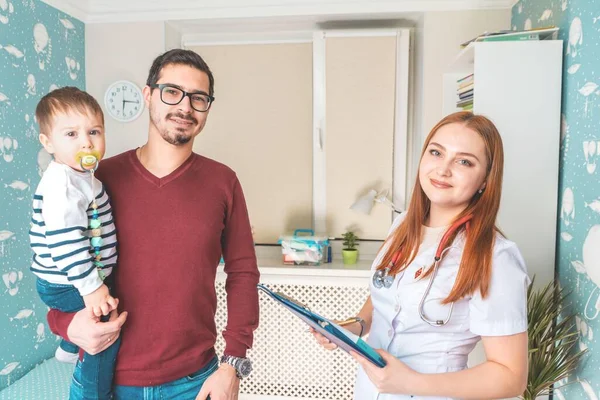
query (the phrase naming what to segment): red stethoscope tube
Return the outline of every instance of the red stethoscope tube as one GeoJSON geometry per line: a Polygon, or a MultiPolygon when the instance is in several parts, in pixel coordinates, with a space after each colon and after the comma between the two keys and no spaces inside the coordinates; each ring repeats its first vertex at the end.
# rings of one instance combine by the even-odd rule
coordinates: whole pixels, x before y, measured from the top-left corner
{"type": "MultiPolygon", "coordinates": [[[[455,302],[452,302],[447,317],[443,320],[431,320],[426,317],[423,309],[426,298],[430,290],[436,275],[443,252],[448,249],[444,248],[450,237],[455,232],[465,224],[468,230],[468,223],[474,215],[470,214],[461,218],[453,223],[443,236],[436,251],[434,259],[434,268],[428,285],[420,301],[418,309],[420,317],[422,320],[432,326],[443,326],[450,320],[455,302]]],[[[384,269],[380,269],[375,272],[373,276],[373,286],[379,289],[383,287],[390,288],[394,280],[394,276],[389,275],[389,271],[394,267],[400,256],[400,250],[394,256],[389,266],[384,269]]]]}

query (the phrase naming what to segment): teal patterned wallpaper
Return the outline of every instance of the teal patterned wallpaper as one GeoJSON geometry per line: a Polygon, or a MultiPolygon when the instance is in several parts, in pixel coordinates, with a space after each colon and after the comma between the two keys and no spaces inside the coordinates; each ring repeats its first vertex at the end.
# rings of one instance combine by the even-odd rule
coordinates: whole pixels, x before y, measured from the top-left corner
{"type": "Polygon", "coordinates": [[[84,59],[84,27],[83,23],[37,0],[0,0],[0,278],[0,389],[19,378],[44,359],[51,357],[58,342],[48,328],[45,317],[47,308],[38,298],[35,289],[33,274],[29,272],[32,254],[28,242],[28,234],[33,191],[50,159],[48,154],[40,151],[41,147],[38,140],[38,127],[34,118],[35,107],[42,96],[54,88],[70,85],[85,88],[84,59]]]}
{"type": "Polygon", "coordinates": [[[600,159],[600,2],[589,0],[520,0],[512,9],[512,28],[517,30],[552,25],[560,27],[559,38],[565,41],[562,109],[559,228],[558,247],[558,274],[561,285],[572,292],[572,301],[578,314],[577,325],[579,336],[578,346],[582,349],[588,349],[588,354],[576,374],[560,384],[573,383],[558,390],[554,399],[584,399],[597,400],[600,395],[600,170],[597,165],[600,159]]]}

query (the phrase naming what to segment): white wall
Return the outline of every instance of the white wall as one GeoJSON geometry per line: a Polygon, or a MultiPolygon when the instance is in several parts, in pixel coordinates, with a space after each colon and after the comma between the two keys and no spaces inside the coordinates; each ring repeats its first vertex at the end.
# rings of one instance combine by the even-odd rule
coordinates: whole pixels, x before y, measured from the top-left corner
{"type": "Polygon", "coordinates": [[[99,101],[105,113],[107,156],[111,156],[142,145],[146,141],[148,130],[148,113],[146,109],[137,120],[127,123],[120,123],[106,115],[103,102],[105,90],[114,81],[123,79],[132,81],[142,88],[145,83],[151,64],[155,57],[165,51],[165,24],[161,22],[143,22],[139,23],[109,23],[85,24],[86,34],[85,48],[86,54],[86,90],[99,101]]]}
{"type": "Polygon", "coordinates": [[[422,113],[423,123],[422,142],[435,124],[443,117],[442,108],[442,94],[443,86],[442,75],[460,50],[460,44],[486,31],[494,31],[504,29],[510,29],[511,10],[469,10],[465,11],[427,12],[424,19],[423,56],[423,98],[422,113]]]}
{"type": "Polygon", "coordinates": [[[170,23],[166,22],[165,24],[165,50],[170,50],[176,48],[181,48],[182,35],[180,31],[170,23]]]}

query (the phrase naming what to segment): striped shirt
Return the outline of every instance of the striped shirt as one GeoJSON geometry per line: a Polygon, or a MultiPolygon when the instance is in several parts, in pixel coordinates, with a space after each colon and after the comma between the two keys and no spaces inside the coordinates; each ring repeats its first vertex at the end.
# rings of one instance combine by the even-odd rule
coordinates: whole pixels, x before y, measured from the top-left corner
{"type": "Polygon", "coordinates": [[[45,172],[36,190],[33,200],[33,212],[29,234],[31,247],[34,253],[30,270],[40,278],[52,283],[72,285],[76,287],[82,296],[92,293],[103,284],[94,263],[94,251],[90,243],[91,232],[89,228],[92,215],[92,199],[96,199],[102,239],[100,250],[102,269],[106,277],[110,274],[117,261],[117,245],[116,232],[109,199],[101,182],[94,178],[93,194],[91,176],[88,172],[78,172],[67,166],[52,161],[45,172]]]}

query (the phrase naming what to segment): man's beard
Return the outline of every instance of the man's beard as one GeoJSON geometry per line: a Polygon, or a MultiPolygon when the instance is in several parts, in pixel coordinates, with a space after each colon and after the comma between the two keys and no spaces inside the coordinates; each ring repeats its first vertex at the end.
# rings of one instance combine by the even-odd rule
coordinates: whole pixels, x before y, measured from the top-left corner
{"type": "Polygon", "coordinates": [[[183,145],[187,143],[192,139],[191,135],[186,136],[182,134],[176,133],[173,135],[169,135],[169,131],[163,130],[164,131],[160,131],[161,136],[164,140],[170,144],[178,146],[183,145]]]}
{"type": "MultiPolygon", "coordinates": [[[[161,136],[167,143],[177,146],[183,145],[188,143],[193,137],[193,135],[188,133],[184,133],[187,129],[178,127],[172,130],[165,126],[161,128],[163,129],[158,129],[161,136]]],[[[164,117],[165,124],[170,119],[174,117],[178,118],[182,120],[189,121],[197,126],[198,122],[193,116],[180,113],[169,113],[164,117]]],[[[155,119],[156,118],[152,118],[157,128],[159,125],[155,119]]]]}

